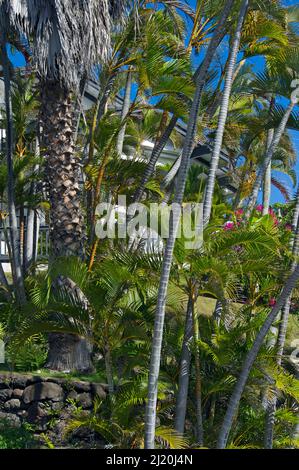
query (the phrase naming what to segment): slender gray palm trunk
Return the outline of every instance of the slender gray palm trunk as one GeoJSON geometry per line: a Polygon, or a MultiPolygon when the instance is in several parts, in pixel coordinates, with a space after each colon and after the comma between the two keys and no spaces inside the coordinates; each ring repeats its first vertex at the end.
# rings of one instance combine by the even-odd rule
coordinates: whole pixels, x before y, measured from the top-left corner
{"type": "Polygon", "coordinates": [[[193,149],[199,109],[206,76],[210,63],[217,47],[219,30],[222,31],[232,6],[233,0],[227,0],[215,33],[211,40],[206,55],[210,58],[206,65],[206,69],[204,74],[198,74],[196,81],[196,87],[188,122],[186,134],[182,154],[182,158],[175,191],[174,200],[176,209],[172,211],[170,219],[169,234],[165,248],[159,287],[153,335],[151,356],[149,373],[148,394],[148,398],[146,407],[145,426],[145,448],[150,449],[154,449],[155,443],[156,407],[162,343],[165,313],[166,299],[173,254],[174,246],[178,227],[180,219],[180,210],[183,198],[191,153],[193,149]]]}
{"type": "Polygon", "coordinates": [[[217,448],[222,449],[226,447],[233,421],[238,409],[241,397],[245,387],[249,374],[267,334],[272,324],[289,297],[292,291],[296,285],[299,278],[299,265],[297,265],[293,273],[289,277],[285,283],[285,285],[275,305],[269,314],[256,337],[256,338],[251,349],[248,353],[243,364],[242,370],[239,376],[229,401],[226,413],[219,434],[217,444],[217,448]]]}
{"type": "Polygon", "coordinates": [[[272,143],[268,149],[262,166],[257,174],[256,180],[250,197],[248,201],[247,210],[247,214],[249,215],[253,209],[256,203],[258,196],[259,190],[267,168],[271,161],[274,153],[277,147],[286,128],[287,124],[295,105],[296,105],[296,100],[292,99],[289,104],[279,125],[273,137],[272,143]]]}
{"type": "Polygon", "coordinates": [[[26,301],[26,296],[23,277],[19,247],[19,234],[16,211],[15,200],[14,181],[13,158],[13,136],[12,113],[11,94],[10,67],[6,47],[6,42],[3,36],[1,38],[1,48],[3,67],[5,98],[6,120],[6,153],[8,173],[8,182],[7,186],[9,218],[11,249],[11,263],[16,301],[20,304],[24,304],[26,301]]]}
{"type": "Polygon", "coordinates": [[[133,200],[136,203],[140,202],[142,196],[146,185],[153,174],[155,170],[156,164],[165,146],[166,145],[171,134],[174,129],[178,119],[177,116],[173,115],[165,129],[161,137],[155,145],[152,152],[150,159],[147,165],[140,184],[134,195],[133,200]]]}
{"type": "Polygon", "coordinates": [[[193,334],[193,312],[192,299],[193,298],[189,297],[185,323],[185,329],[180,361],[179,380],[178,387],[178,391],[176,399],[175,422],[175,427],[176,431],[182,434],[184,433],[187,404],[189,384],[189,377],[191,358],[190,344],[193,334]]]}
{"type": "MultiPolygon", "coordinates": [[[[270,161],[266,169],[264,177],[263,192],[263,208],[262,215],[267,215],[269,212],[271,193],[271,178],[272,168],[271,161],[270,161]]],[[[267,152],[270,147],[273,140],[274,134],[274,129],[270,129],[268,132],[267,137],[267,152]]]]}
{"type": "MultiPolygon", "coordinates": [[[[27,270],[34,261],[34,254],[36,251],[34,246],[35,240],[38,240],[38,233],[36,237],[35,230],[39,230],[39,223],[37,227],[35,223],[36,215],[36,210],[34,207],[30,207],[27,214],[26,233],[25,241],[24,258],[24,268],[25,273],[27,270]]],[[[35,143],[35,156],[38,157],[40,156],[40,150],[39,137],[37,137],[35,143]]],[[[37,189],[37,185],[35,181],[32,181],[30,189],[30,195],[33,196],[36,194],[37,189]]],[[[34,172],[38,172],[38,165],[35,165],[34,172]]]]}
{"type": "MultiPolygon", "coordinates": [[[[281,366],[285,344],[288,323],[291,304],[291,300],[292,292],[291,292],[282,310],[281,320],[278,331],[277,346],[276,361],[277,365],[281,366]]],[[[269,401],[267,408],[265,426],[264,445],[266,449],[272,449],[273,447],[274,426],[275,422],[275,416],[277,405],[277,394],[275,392],[273,397],[269,401]]],[[[293,256],[295,260],[297,259],[299,252],[299,219],[298,215],[299,211],[299,189],[296,198],[296,204],[292,223],[292,227],[296,226],[294,236],[291,242],[293,256]]],[[[296,261],[292,261],[291,272],[294,272],[296,265],[296,261]]]]}
{"type": "MultiPolygon", "coordinates": [[[[124,99],[121,116],[121,120],[123,121],[125,119],[129,112],[130,108],[130,103],[132,84],[132,73],[128,70],[127,76],[124,99]]],[[[126,123],[124,123],[118,135],[117,140],[116,148],[119,155],[122,155],[125,135],[126,129],[126,123]]]]}
{"type": "Polygon", "coordinates": [[[181,153],[163,179],[161,186],[163,190],[164,189],[167,188],[172,182],[176,176],[179,170],[181,163],[182,155],[181,153]]]}
{"type": "Polygon", "coordinates": [[[249,3],[249,0],[243,0],[239,15],[236,29],[233,41],[224,84],[224,89],[221,103],[219,116],[213,151],[206,189],[203,211],[204,224],[207,224],[210,218],[212,206],[212,202],[215,186],[216,172],[218,168],[219,160],[223,139],[224,133],[228,112],[230,96],[233,82],[234,72],[240,45],[242,28],[246,15],[249,3]]]}

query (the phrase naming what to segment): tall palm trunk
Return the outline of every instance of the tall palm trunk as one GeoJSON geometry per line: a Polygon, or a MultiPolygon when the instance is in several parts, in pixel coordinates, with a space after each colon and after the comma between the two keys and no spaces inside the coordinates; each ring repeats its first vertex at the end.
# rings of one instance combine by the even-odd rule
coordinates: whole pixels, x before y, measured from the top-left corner
{"type": "MultiPolygon", "coordinates": [[[[282,362],[283,353],[285,344],[291,301],[292,292],[291,292],[282,310],[281,320],[278,331],[277,346],[276,363],[280,366],[282,362]]],[[[266,449],[273,449],[273,441],[275,417],[277,402],[277,396],[275,392],[273,397],[270,400],[267,407],[266,414],[265,430],[264,443],[266,449]]],[[[296,204],[292,223],[292,227],[296,226],[294,236],[292,240],[292,251],[294,259],[296,260],[299,254],[299,220],[298,216],[299,210],[299,190],[297,191],[296,204]]],[[[292,262],[291,272],[294,272],[296,265],[296,261],[292,262]]]]}
{"type": "Polygon", "coordinates": [[[73,137],[72,94],[61,88],[58,83],[43,82],[41,88],[42,108],[43,144],[46,154],[46,163],[47,179],[50,201],[50,232],[52,255],[55,257],[73,255],[83,258],[84,254],[85,231],[84,222],[80,201],[79,177],[80,173],[79,161],[75,154],[75,149],[73,137]]]}
{"type": "MultiPolygon", "coordinates": [[[[132,84],[132,73],[128,70],[127,76],[124,99],[121,116],[121,117],[122,122],[126,117],[130,109],[130,103],[132,84]]],[[[122,155],[125,135],[126,129],[126,124],[124,124],[121,129],[118,135],[117,140],[116,148],[119,155],[122,155]]]]}
{"type": "Polygon", "coordinates": [[[294,271],[285,282],[285,285],[275,305],[269,314],[256,337],[256,338],[251,349],[247,354],[240,374],[236,383],[228,404],[227,410],[222,424],[217,443],[217,448],[222,449],[226,447],[227,442],[234,418],[237,412],[242,394],[244,390],[249,374],[267,334],[272,324],[275,320],[281,309],[286,302],[289,296],[296,285],[299,278],[299,265],[297,265],[294,271]]]}
{"type": "Polygon", "coordinates": [[[257,175],[255,183],[250,197],[248,202],[247,209],[247,215],[249,215],[253,209],[256,203],[258,196],[259,191],[265,172],[271,161],[274,153],[277,147],[286,128],[289,119],[296,103],[295,99],[291,99],[291,100],[277,129],[275,133],[271,144],[266,153],[264,161],[257,175]]]}
{"type": "MultiPolygon", "coordinates": [[[[51,255],[52,259],[63,256],[75,256],[83,259],[84,255],[85,230],[83,216],[81,208],[79,183],[80,167],[75,152],[73,137],[74,130],[73,126],[72,99],[71,93],[64,89],[57,83],[47,81],[41,83],[41,90],[42,108],[41,121],[43,129],[42,145],[46,153],[46,162],[47,180],[50,202],[50,229],[51,255]]],[[[47,363],[49,369],[64,371],[76,370],[85,371],[91,369],[90,351],[86,342],[73,335],[50,334],[49,340],[50,348],[47,363]]]]}
{"type": "MultiPolygon", "coordinates": [[[[159,288],[153,335],[151,356],[149,373],[148,394],[148,399],[146,407],[145,426],[145,448],[153,449],[155,444],[155,433],[156,413],[157,395],[163,334],[166,299],[172,260],[176,235],[180,218],[180,211],[174,210],[171,214],[170,220],[169,233],[165,249],[159,288]]],[[[182,154],[182,158],[174,198],[174,203],[181,207],[183,198],[191,153],[193,148],[199,109],[206,76],[208,67],[216,49],[215,45],[219,43],[217,34],[223,27],[233,4],[233,0],[227,0],[222,15],[207,51],[207,55],[210,59],[207,66],[204,74],[199,74],[196,80],[196,88],[190,112],[182,154]]]]}
{"type": "Polygon", "coordinates": [[[19,234],[15,203],[14,179],[13,162],[13,134],[12,113],[11,94],[10,67],[6,47],[6,41],[2,34],[1,39],[1,51],[3,67],[6,117],[6,153],[8,173],[8,182],[7,186],[9,219],[11,248],[11,263],[16,301],[20,304],[26,303],[26,298],[19,247],[19,234]]]}
{"type": "Polygon", "coordinates": [[[177,116],[173,115],[169,123],[166,127],[161,137],[155,145],[152,152],[150,159],[147,165],[140,184],[133,197],[134,203],[138,203],[142,196],[146,185],[150,178],[153,174],[155,170],[156,164],[173,130],[174,129],[178,119],[177,116]]]}
{"type": "Polygon", "coordinates": [[[186,316],[185,325],[184,337],[183,341],[180,361],[179,380],[178,387],[178,391],[176,399],[175,422],[175,427],[176,431],[182,434],[184,433],[187,404],[189,384],[189,376],[191,359],[190,342],[193,335],[193,302],[190,294],[189,298],[186,316]]]}
{"type": "MultiPolygon", "coordinates": [[[[271,161],[270,161],[266,169],[264,177],[263,192],[263,208],[262,215],[267,215],[269,212],[270,203],[271,191],[271,178],[272,168],[271,161]]],[[[273,139],[274,134],[274,130],[270,129],[268,132],[267,137],[267,152],[270,147],[273,139]]]]}
{"type": "MultiPolygon", "coordinates": [[[[34,262],[35,242],[35,237],[38,241],[38,233],[36,236],[35,231],[39,229],[39,223],[36,227],[35,221],[37,216],[35,208],[29,207],[27,214],[26,228],[25,247],[24,254],[25,262],[24,271],[26,272],[30,266],[34,262]]],[[[30,189],[30,195],[33,196],[37,193],[37,185],[35,181],[32,181],[30,189]]],[[[40,156],[40,152],[39,137],[37,136],[35,144],[35,156],[38,157],[40,156]]],[[[38,172],[38,165],[35,165],[34,172],[38,172]]],[[[38,131],[39,134],[39,128],[38,131]]]]}
{"type": "Polygon", "coordinates": [[[197,441],[199,446],[203,446],[204,440],[203,420],[202,415],[202,396],[201,373],[201,367],[200,360],[198,343],[199,339],[199,328],[197,312],[195,310],[195,300],[194,295],[192,299],[193,327],[194,340],[195,368],[195,388],[196,410],[196,433],[197,441]]]}
{"type": "Polygon", "coordinates": [[[208,223],[210,217],[215,184],[216,174],[218,167],[223,138],[227,117],[230,97],[233,81],[234,71],[239,50],[241,38],[242,29],[249,3],[249,0],[243,0],[239,15],[236,29],[232,44],[232,47],[226,75],[218,122],[213,151],[206,189],[203,211],[204,224],[208,223]]]}

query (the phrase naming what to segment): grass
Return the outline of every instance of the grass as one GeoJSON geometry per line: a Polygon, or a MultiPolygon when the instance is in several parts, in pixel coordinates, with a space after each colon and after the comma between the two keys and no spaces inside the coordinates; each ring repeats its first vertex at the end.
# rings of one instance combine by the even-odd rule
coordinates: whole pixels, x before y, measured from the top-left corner
{"type": "Polygon", "coordinates": [[[25,372],[15,371],[8,368],[1,364],[0,374],[8,374],[6,375],[12,374],[31,377],[32,376],[38,376],[46,378],[60,378],[68,380],[76,380],[89,382],[102,383],[106,382],[105,376],[101,373],[98,372],[89,374],[71,373],[66,373],[53,371],[46,369],[42,369],[35,371],[29,372],[25,372]]]}

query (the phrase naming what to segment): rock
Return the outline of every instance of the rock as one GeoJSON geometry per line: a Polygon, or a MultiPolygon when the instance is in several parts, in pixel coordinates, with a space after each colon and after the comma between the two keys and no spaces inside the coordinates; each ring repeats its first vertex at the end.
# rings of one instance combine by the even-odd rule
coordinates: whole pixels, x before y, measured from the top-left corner
{"type": "Polygon", "coordinates": [[[37,402],[35,402],[28,408],[27,412],[28,416],[28,422],[33,423],[34,423],[40,419],[40,418],[44,418],[47,417],[50,411],[50,410],[42,406],[42,404],[37,402]]]}
{"type": "Polygon", "coordinates": [[[89,392],[90,390],[90,383],[81,381],[76,381],[78,382],[72,382],[72,386],[76,391],[81,392],[89,392]]]}
{"type": "Polygon", "coordinates": [[[24,391],[23,396],[23,400],[25,404],[30,403],[34,401],[47,400],[47,399],[55,401],[61,401],[64,397],[64,393],[62,388],[60,385],[50,382],[41,382],[43,383],[38,383],[28,386],[24,391]]]}
{"type": "Polygon", "coordinates": [[[17,415],[22,418],[26,418],[28,416],[28,412],[24,410],[21,410],[17,412],[17,415]]]}
{"type": "MultiPolygon", "coordinates": [[[[14,414],[8,413],[0,412],[0,420],[6,421],[11,427],[15,427],[17,428],[21,426],[21,421],[19,417],[14,414]]],[[[0,427],[1,429],[1,425],[0,427]]]]}
{"type": "Polygon", "coordinates": [[[93,383],[91,386],[91,391],[92,389],[93,396],[97,396],[101,399],[105,399],[107,395],[106,391],[103,388],[101,384],[97,383],[93,383]]]}
{"type": "Polygon", "coordinates": [[[78,399],[79,395],[75,390],[71,390],[68,395],[67,398],[69,400],[76,400],[78,399]]]}
{"type": "Polygon", "coordinates": [[[32,385],[34,384],[43,382],[43,378],[42,377],[37,375],[38,376],[31,376],[27,378],[27,382],[26,385],[32,385]]]}
{"type": "Polygon", "coordinates": [[[8,411],[12,411],[19,410],[21,405],[21,403],[19,399],[11,399],[4,403],[4,409],[8,411]]]}
{"type": "Polygon", "coordinates": [[[1,380],[1,377],[0,379],[0,390],[7,389],[9,387],[9,383],[6,382],[1,380]]]}
{"type": "Polygon", "coordinates": [[[86,409],[92,407],[92,399],[90,394],[85,392],[86,393],[79,394],[76,400],[79,406],[80,406],[84,409],[86,409]]]}
{"type": "Polygon", "coordinates": [[[17,376],[12,376],[10,377],[10,381],[11,387],[15,388],[16,389],[24,389],[26,386],[28,381],[28,377],[24,376],[19,376],[15,375],[17,376]]]}
{"type": "Polygon", "coordinates": [[[0,402],[4,402],[11,398],[13,391],[10,389],[3,389],[5,390],[0,390],[0,402]]]}
{"type": "Polygon", "coordinates": [[[23,394],[23,390],[21,389],[14,389],[13,392],[12,396],[14,397],[12,398],[18,398],[18,399],[22,398],[23,394]]]}

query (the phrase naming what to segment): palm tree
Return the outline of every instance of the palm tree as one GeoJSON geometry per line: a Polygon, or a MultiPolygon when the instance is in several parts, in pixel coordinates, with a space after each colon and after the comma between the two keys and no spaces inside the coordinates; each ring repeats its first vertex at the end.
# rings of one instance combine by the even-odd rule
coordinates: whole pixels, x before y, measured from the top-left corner
{"type": "Polygon", "coordinates": [[[180,362],[178,386],[178,392],[176,398],[175,423],[175,430],[181,434],[184,434],[185,427],[185,423],[189,385],[189,381],[191,357],[190,342],[193,335],[193,301],[190,295],[188,302],[185,323],[185,329],[182,347],[180,362]]]}
{"type": "Polygon", "coordinates": [[[212,156],[205,196],[203,218],[205,225],[209,220],[211,212],[213,192],[214,192],[215,181],[222,144],[225,127],[228,111],[230,95],[232,87],[234,71],[240,44],[243,24],[245,19],[249,3],[249,0],[244,0],[240,9],[237,25],[232,44],[232,47],[228,64],[223,93],[219,116],[217,129],[214,143],[214,147],[212,156]]]}
{"type": "MultiPolygon", "coordinates": [[[[121,115],[121,120],[123,121],[126,117],[129,112],[130,106],[131,95],[132,83],[132,71],[128,70],[125,88],[124,100],[121,115]]],[[[118,135],[116,147],[117,151],[119,155],[122,155],[123,149],[123,145],[125,136],[126,128],[126,124],[124,123],[118,135]]]]}
{"type": "MultiPolygon", "coordinates": [[[[288,323],[290,311],[292,292],[291,292],[283,307],[281,314],[281,319],[278,331],[276,361],[279,366],[281,365],[282,361],[285,344],[288,323]]],[[[274,396],[270,399],[267,407],[266,420],[264,443],[265,443],[265,448],[272,449],[273,445],[274,422],[277,403],[277,396],[274,392],[274,396]]],[[[299,252],[299,225],[298,221],[299,205],[299,191],[297,191],[296,201],[295,206],[292,223],[293,231],[293,236],[291,240],[291,247],[294,260],[291,267],[291,273],[296,269],[296,262],[299,252]]]]}
{"type": "Polygon", "coordinates": [[[275,133],[274,134],[272,142],[269,148],[267,149],[263,164],[257,174],[253,189],[248,201],[247,208],[248,215],[253,209],[256,203],[260,186],[265,174],[266,170],[269,166],[272,159],[274,153],[277,147],[286,128],[289,119],[291,115],[294,108],[298,101],[297,97],[293,95],[290,100],[290,102],[285,111],[281,121],[275,133]]]}
{"type": "MultiPolygon", "coordinates": [[[[93,0],[86,2],[63,0],[48,2],[46,9],[43,1],[27,0],[27,10],[23,11],[24,23],[32,38],[33,52],[33,60],[38,68],[41,102],[41,123],[43,130],[41,143],[46,160],[47,182],[50,200],[50,232],[52,257],[72,255],[84,258],[85,230],[80,198],[80,164],[75,151],[74,132],[74,104],[73,95],[79,93],[79,87],[82,78],[90,75],[92,67],[100,60],[105,60],[109,54],[111,27],[111,20],[124,14],[125,1],[116,2],[107,0],[100,2],[93,0]]],[[[62,338],[54,337],[51,343],[48,365],[49,368],[58,368],[62,370],[90,369],[87,352],[81,351],[77,341],[70,337],[62,338]],[[86,358],[86,364],[81,363],[80,356],[86,358]]]]}
{"type": "Polygon", "coordinates": [[[9,7],[6,1],[1,1],[0,6],[0,12],[1,18],[0,22],[1,32],[0,43],[3,68],[5,96],[6,120],[6,150],[8,181],[7,191],[8,197],[8,206],[10,230],[11,252],[11,263],[16,297],[16,301],[20,304],[26,303],[26,296],[22,271],[21,260],[19,249],[19,236],[16,212],[13,164],[13,131],[12,114],[11,91],[10,66],[6,46],[7,48],[8,33],[12,24],[9,7]]]}
{"type": "MultiPolygon", "coordinates": [[[[157,399],[157,386],[159,373],[165,311],[165,304],[170,272],[175,241],[180,215],[178,210],[171,213],[169,235],[165,248],[156,310],[149,375],[148,394],[148,400],[146,408],[145,429],[145,448],[154,449],[155,437],[156,407],[157,399]]],[[[198,114],[202,93],[208,68],[210,62],[207,60],[207,67],[204,74],[196,79],[196,87],[189,117],[186,135],[183,148],[181,164],[178,176],[178,180],[174,198],[174,202],[180,207],[182,203],[189,164],[189,160],[193,148],[198,114]]],[[[211,41],[207,50],[207,57],[213,56],[215,52],[215,44],[218,44],[218,36],[224,26],[232,6],[232,1],[228,0],[225,5],[211,41]]]]}
{"type": "MultiPolygon", "coordinates": [[[[180,117],[174,112],[167,125],[161,135],[159,139],[157,139],[139,186],[134,194],[133,201],[137,203],[139,202],[141,198],[147,183],[153,174],[157,163],[180,117]]],[[[212,46],[209,47],[202,62],[193,75],[194,82],[204,80],[216,50],[222,41],[227,31],[227,25],[224,21],[221,28],[215,30],[213,35],[212,46]]],[[[197,36],[199,36],[202,40],[201,33],[204,37],[205,35],[200,26],[198,31],[195,23],[193,29],[193,30],[190,38],[188,48],[192,47],[193,42],[199,47],[200,41],[197,36]]],[[[197,10],[196,14],[200,14],[202,5],[198,2],[196,9],[197,10]]],[[[188,109],[192,105],[188,102],[188,109]]]]}
{"type": "Polygon", "coordinates": [[[234,388],[234,389],[229,401],[224,419],[220,430],[217,442],[217,448],[222,449],[226,447],[229,435],[235,415],[237,412],[241,397],[252,367],[260,349],[271,326],[283,306],[284,306],[292,291],[296,285],[299,278],[299,266],[298,264],[292,273],[288,278],[277,301],[257,335],[253,344],[244,361],[242,369],[234,388]]]}

